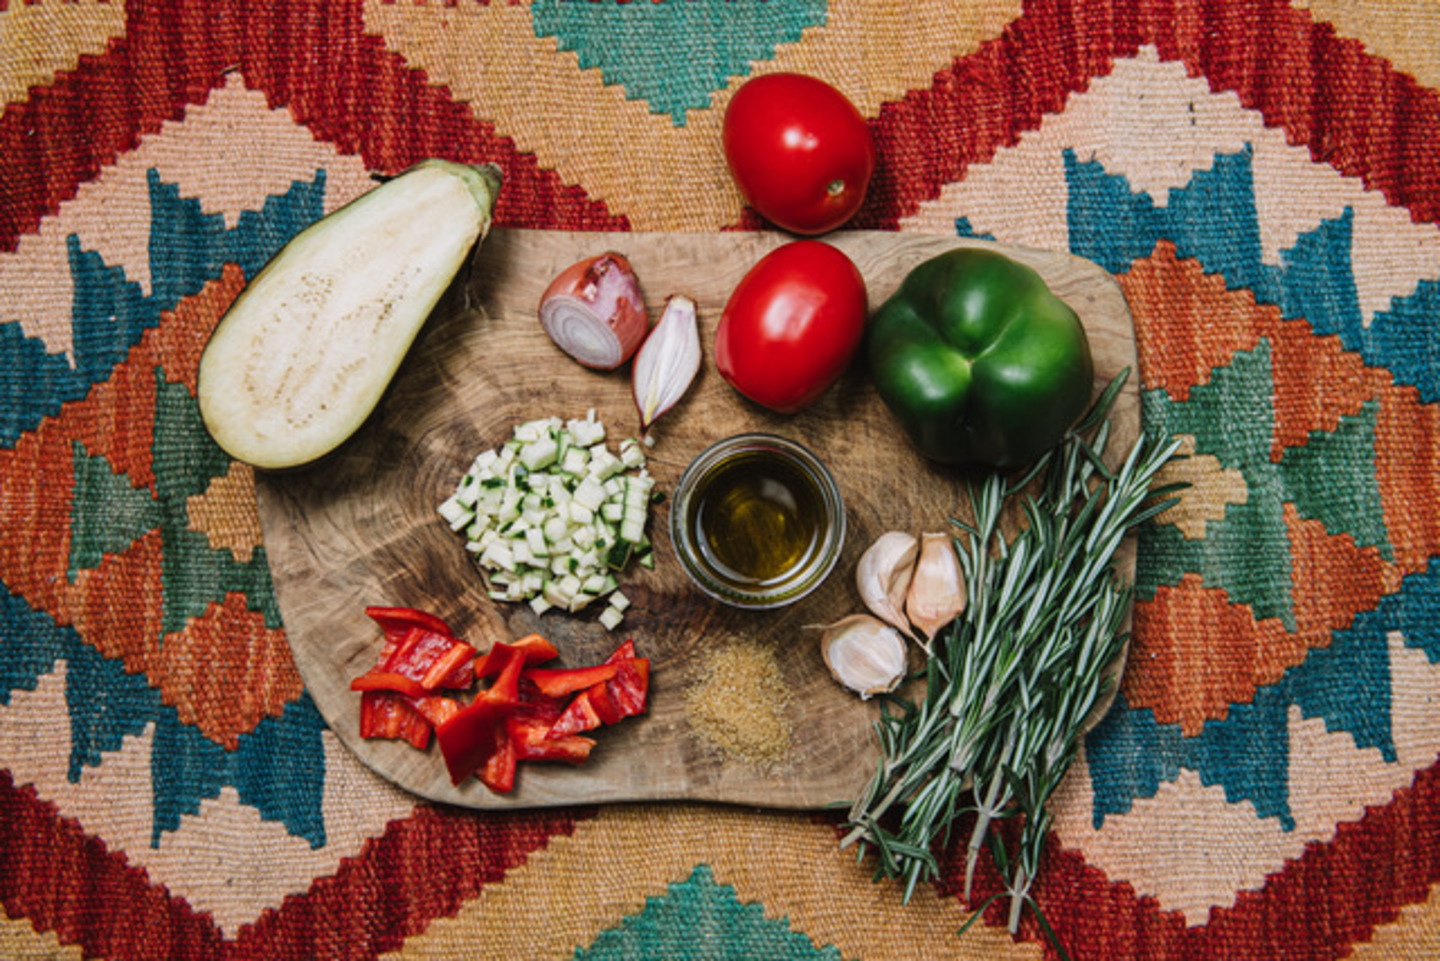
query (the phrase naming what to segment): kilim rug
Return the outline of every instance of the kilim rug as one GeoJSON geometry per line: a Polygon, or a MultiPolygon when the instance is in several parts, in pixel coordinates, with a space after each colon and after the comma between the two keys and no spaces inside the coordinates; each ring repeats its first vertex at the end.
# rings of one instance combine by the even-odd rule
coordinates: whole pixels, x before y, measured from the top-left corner
{"type": "MultiPolygon", "coordinates": [[[[501,164],[500,226],[626,231],[763,229],[728,179],[717,144],[725,105],[748,76],[789,69],[827,78],[857,103],[880,148],[879,172],[855,227],[981,237],[1072,252],[1101,264],[1121,285],[1135,318],[1145,419],[1183,441],[1184,502],[1141,532],[1130,664],[1114,709],[1088,737],[1061,794],[1037,900],[1072,958],[1389,958],[1440,954],[1440,485],[1440,10],[1426,0],[916,0],[900,4],[810,0],[535,0],[529,3],[224,0],[0,3],[0,732],[0,957],[990,958],[1056,956],[1033,917],[1010,937],[999,904],[963,934],[962,855],[908,904],[839,846],[832,816],[666,803],[483,814],[423,804],[361,767],[328,730],[292,663],[260,535],[253,471],[221,454],[200,425],[194,391],[199,348],[244,281],[298,229],[427,155],[501,164]]],[[[998,888],[983,871],[975,903],[998,888]]]]}

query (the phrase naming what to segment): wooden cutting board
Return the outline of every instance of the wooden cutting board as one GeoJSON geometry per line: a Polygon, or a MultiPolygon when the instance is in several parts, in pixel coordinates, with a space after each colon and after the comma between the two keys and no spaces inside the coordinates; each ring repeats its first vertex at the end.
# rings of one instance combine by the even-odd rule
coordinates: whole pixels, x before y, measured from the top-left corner
{"type": "MultiPolygon", "coordinates": [[[[878,710],[837,685],[822,663],[814,627],[863,610],[852,578],[858,556],[883,531],[946,531],[950,517],[966,515],[963,472],[930,466],[915,453],[857,365],[812,408],[792,417],[774,414],[743,399],[716,373],[711,352],[716,324],[728,294],[751,264],[787,238],[771,233],[621,234],[496,230],[485,240],[467,284],[457,285],[423,330],[382,403],[362,430],[319,466],[257,478],[263,537],[287,634],[303,681],[333,732],[368,766],[412,792],[437,801],[493,809],[639,800],[692,799],[795,809],[817,808],[852,799],[872,773],[878,755],[871,726],[878,710]],[[706,360],[687,397],[652,427],[651,471],[667,494],[690,458],[721,437],[754,429],[788,436],[821,455],[836,478],[845,501],[850,535],[839,564],[822,588],[790,608],[743,613],[715,603],[690,586],[670,549],[668,502],[658,505],[649,522],[658,564],[625,574],[621,588],[635,603],[615,635],[602,630],[594,611],[536,616],[525,606],[492,603],[461,545],[435,511],[477,454],[508,439],[515,423],[541,416],[581,417],[592,407],[608,427],[612,446],[639,430],[627,371],[591,372],[574,363],[549,341],[536,319],[537,302],[552,277],[573,261],[611,249],[624,253],[636,268],[654,318],[669,293],[684,292],[697,301],[706,360]],[[435,744],[422,753],[402,743],[358,738],[359,697],[347,685],[374,664],[381,634],[363,612],[367,604],[416,606],[438,614],[479,649],[538,630],[560,647],[563,666],[597,662],[627,635],[653,663],[649,713],[598,732],[598,745],[584,766],[523,763],[513,793],[497,796],[474,779],[452,787],[435,744]],[[789,732],[783,756],[760,764],[718,748],[692,721],[687,700],[709,655],[741,640],[772,653],[790,693],[782,714],[789,732]]],[[[1097,388],[1137,360],[1130,316],[1118,285],[1097,265],[1063,253],[1001,248],[1036,269],[1085,322],[1096,363],[1097,388]]],[[[918,262],[955,246],[992,246],[979,241],[889,232],[843,232],[825,238],[851,255],[866,279],[873,309],[918,262]]],[[[1138,379],[1133,373],[1113,415],[1118,449],[1126,449],[1139,432],[1138,379]]],[[[737,715],[766,706],[736,703],[737,715]]]]}

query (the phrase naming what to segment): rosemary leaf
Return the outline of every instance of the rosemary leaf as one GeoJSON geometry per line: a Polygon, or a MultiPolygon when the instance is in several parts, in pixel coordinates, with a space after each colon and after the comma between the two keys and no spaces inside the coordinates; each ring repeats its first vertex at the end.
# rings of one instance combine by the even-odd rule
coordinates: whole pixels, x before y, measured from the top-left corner
{"type": "Polygon", "coordinates": [[[952,540],[965,580],[967,607],[931,643],[923,693],[914,701],[892,695],[899,711],[883,710],[876,728],[882,756],[874,774],[851,807],[842,845],[877,852],[877,876],[904,880],[907,901],[917,885],[938,875],[935,847],[946,844],[955,821],[968,809],[977,812],[967,851],[966,900],[977,859],[987,848],[1010,893],[1012,924],[1016,922],[1039,870],[1050,815],[1046,805],[1073,762],[1083,725],[1112,686],[1107,671],[1129,640],[1123,631],[1132,593],[1114,571],[1114,557],[1126,535],[1170,505],[1178,484],[1151,490],[1153,477],[1178,449],[1178,443],[1142,434],[1114,471],[1103,460],[1111,436],[1109,413],[1129,371],[1116,378],[1075,430],[1015,483],[995,474],[966,489],[974,521],[952,520],[958,533],[952,540]],[[1024,817],[1013,854],[990,828],[996,819],[1024,817]],[[1012,539],[1001,536],[1000,521],[1006,505],[1017,497],[1024,522],[1012,539]]]}

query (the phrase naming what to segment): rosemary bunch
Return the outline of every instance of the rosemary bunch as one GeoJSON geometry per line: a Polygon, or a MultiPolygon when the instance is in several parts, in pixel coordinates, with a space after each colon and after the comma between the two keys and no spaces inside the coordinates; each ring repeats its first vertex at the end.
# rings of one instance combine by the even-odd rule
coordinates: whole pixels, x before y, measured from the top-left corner
{"type": "Polygon", "coordinates": [[[1110,436],[1109,412],[1128,372],[1117,377],[1083,420],[1061,444],[1018,481],[992,474],[969,493],[974,522],[952,521],[964,536],[953,538],[968,592],[965,611],[937,636],[923,671],[925,691],[916,701],[894,695],[885,702],[876,725],[881,757],[876,771],[851,808],[843,845],[877,853],[877,877],[903,878],[907,902],[918,884],[939,874],[935,848],[948,842],[954,822],[967,810],[977,815],[967,852],[965,895],[968,901],[977,856],[987,842],[1011,896],[1012,931],[1037,872],[1050,817],[1045,805],[1074,759],[1085,720],[1110,689],[1107,667],[1123,652],[1131,590],[1114,571],[1114,557],[1127,533],[1174,503],[1165,497],[1179,486],[1150,490],[1153,477],[1175,452],[1179,444],[1143,434],[1117,471],[1108,469],[1103,459],[1110,436]],[[990,828],[997,818],[1024,815],[1014,858],[990,828]],[[1024,522],[1008,541],[1001,532],[1005,504],[1018,496],[1024,522]]]}

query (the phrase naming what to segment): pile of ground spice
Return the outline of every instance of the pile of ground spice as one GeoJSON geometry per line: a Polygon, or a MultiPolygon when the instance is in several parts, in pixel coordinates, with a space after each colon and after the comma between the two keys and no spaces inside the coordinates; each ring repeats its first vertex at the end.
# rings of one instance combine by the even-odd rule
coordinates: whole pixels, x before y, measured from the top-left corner
{"type": "Polygon", "coordinates": [[[686,697],[689,723],[701,738],[733,759],[759,766],[769,766],[783,761],[790,751],[791,725],[789,717],[790,694],[772,648],[750,641],[733,639],[717,646],[708,653],[694,675],[686,697]]]}

